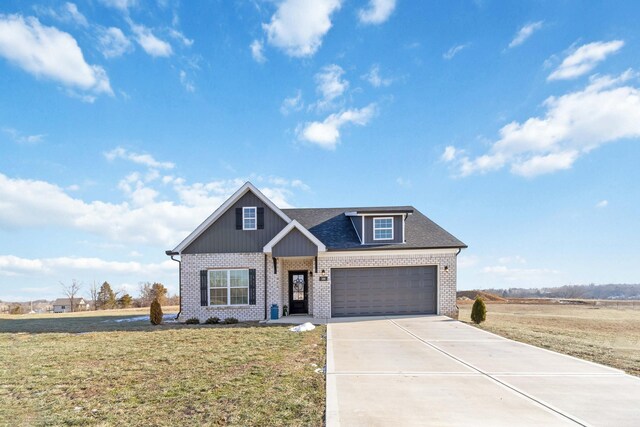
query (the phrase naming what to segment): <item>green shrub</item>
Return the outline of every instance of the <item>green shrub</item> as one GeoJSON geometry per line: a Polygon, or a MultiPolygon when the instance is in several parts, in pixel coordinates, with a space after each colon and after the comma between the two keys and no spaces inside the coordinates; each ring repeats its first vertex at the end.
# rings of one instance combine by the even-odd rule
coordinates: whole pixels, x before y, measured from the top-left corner
{"type": "Polygon", "coordinates": [[[151,324],[156,325],[158,325],[162,323],[163,318],[163,314],[161,306],[158,300],[159,299],[154,299],[150,307],[150,320],[151,324]]]}
{"type": "Polygon", "coordinates": [[[231,317],[227,317],[229,318],[225,318],[223,322],[225,324],[236,324],[238,323],[238,319],[231,317]]]}
{"type": "Polygon", "coordinates": [[[203,323],[208,324],[216,324],[220,323],[220,319],[217,317],[210,317],[203,323]]]}
{"type": "Polygon", "coordinates": [[[200,324],[200,320],[197,318],[190,318],[186,320],[185,323],[186,324],[192,325],[193,324],[200,324]]]}
{"type": "Polygon", "coordinates": [[[472,308],[471,315],[471,319],[474,323],[479,324],[486,320],[486,312],[487,312],[485,304],[483,300],[478,296],[476,298],[472,308]]]}

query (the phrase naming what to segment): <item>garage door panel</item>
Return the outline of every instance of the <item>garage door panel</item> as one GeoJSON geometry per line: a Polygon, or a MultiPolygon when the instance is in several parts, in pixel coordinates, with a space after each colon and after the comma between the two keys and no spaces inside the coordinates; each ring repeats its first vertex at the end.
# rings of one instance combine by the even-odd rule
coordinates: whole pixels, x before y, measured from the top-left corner
{"type": "Polygon", "coordinates": [[[382,315],[387,314],[435,314],[437,310],[437,295],[436,266],[419,266],[417,267],[391,267],[332,269],[332,292],[332,316],[382,315]]]}

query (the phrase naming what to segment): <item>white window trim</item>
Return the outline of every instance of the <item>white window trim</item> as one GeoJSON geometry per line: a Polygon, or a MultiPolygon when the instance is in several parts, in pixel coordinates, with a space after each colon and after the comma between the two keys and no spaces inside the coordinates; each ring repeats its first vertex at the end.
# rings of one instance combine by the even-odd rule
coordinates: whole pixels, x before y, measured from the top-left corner
{"type": "Polygon", "coordinates": [[[258,220],[257,207],[243,207],[242,210],[242,229],[245,230],[257,230],[257,222],[258,220]],[[246,228],[245,225],[245,211],[251,209],[253,209],[255,213],[254,220],[255,224],[254,228],[246,228]]]}
{"type": "Polygon", "coordinates": [[[394,218],[392,217],[374,217],[372,221],[373,221],[372,225],[373,229],[373,240],[377,241],[384,240],[393,240],[394,238],[394,218]],[[375,231],[377,230],[391,230],[391,237],[389,238],[376,238],[375,231]],[[388,220],[386,219],[391,220],[391,227],[376,227],[376,220],[388,220]]]}
{"type": "MultiPolygon", "coordinates": [[[[219,269],[211,269],[207,270],[207,281],[208,287],[207,298],[208,306],[213,307],[246,307],[251,304],[230,304],[230,291],[232,288],[230,285],[230,271],[245,271],[249,272],[249,268],[221,268],[219,269]],[[211,304],[211,290],[212,288],[210,280],[211,275],[210,274],[211,271],[227,271],[227,304],[211,304]]],[[[250,281],[246,287],[247,291],[248,300],[250,296],[249,293],[250,285],[250,281]]],[[[235,287],[235,289],[245,289],[245,287],[235,287]]],[[[219,287],[214,288],[215,289],[224,289],[219,287]]]]}

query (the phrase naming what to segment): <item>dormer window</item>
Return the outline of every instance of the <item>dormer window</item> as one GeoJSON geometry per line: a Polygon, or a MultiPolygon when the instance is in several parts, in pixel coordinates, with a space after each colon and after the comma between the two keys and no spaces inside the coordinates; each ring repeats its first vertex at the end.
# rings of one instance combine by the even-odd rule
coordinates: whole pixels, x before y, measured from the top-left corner
{"type": "Polygon", "coordinates": [[[386,217],[384,218],[374,218],[373,223],[373,234],[374,240],[393,240],[393,217],[386,217]]]}
{"type": "Polygon", "coordinates": [[[242,218],[243,230],[257,230],[257,207],[243,207],[242,214],[242,218]]]}

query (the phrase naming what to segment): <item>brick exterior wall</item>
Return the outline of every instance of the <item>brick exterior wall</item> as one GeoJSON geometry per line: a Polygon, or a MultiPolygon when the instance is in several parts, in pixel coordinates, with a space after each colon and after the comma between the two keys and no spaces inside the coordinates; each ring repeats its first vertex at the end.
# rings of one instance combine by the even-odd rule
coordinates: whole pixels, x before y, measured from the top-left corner
{"type": "Polygon", "coordinates": [[[181,259],[181,286],[182,310],[179,321],[183,321],[190,318],[197,318],[202,322],[213,316],[223,319],[233,317],[243,321],[260,320],[264,319],[264,294],[265,290],[264,277],[264,263],[265,255],[261,253],[217,253],[213,254],[182,254],[181,259]],[[222,307],[200,306],[200,271],[212,268],[239,268],[256,269],[256,305],[222,307]]]}
{"type": "Polygon", "coordinates": [[[438,285],[438,313],[457,319],[458,315],[458,309],[456,303],[457,279],[457,257],[455,253],[445,254],[394,255],[392,251],[388,254],[373,254],[349,256],[341,255],[337,256],[325,255],[318,258],[318,272],[324,270],[328,277],[328,281],[319,281],[320,274],[314,275],[313,281],[314,293],[314,317],[326,319],[331,317],[331,268],[368,267],[415,266],[434,265],[438,267],[437,275],[438,285]],[[449,268],[445,271],[445,266],[449,268]]]}
{"type": "MultiPolygon", "coordinates": [[[[182,305],[181,321],[194,317],[204,321],[208,318],[214,316],[221,318],[232,317],[246,321],[264,319],[265,278],[264,273],[265,259],[263,253],[219,253],[215,254],[182,254],[182,281],[181,285],[182,305]],[[200,280],[199,271],[211,268],[256,268],[256,305],[228,307],[200,307],[200,280]]],[[[457,318],[456,289],[457,258],[455,253],[431,254],[409,254],[395,255],[391,250],[389,254],[373,254],[348,256],[342,255],[323,254],[318,257],[318,272],[308,276],[309,284],[309,314],[321,319],[329,319],[331,314],[331,268],[362,267],[407,266],[434,265],[438,267],[438,304],[439,314],[457,318]],[[328,280],[320,282],[321,270],[325,270],[328,280]]],[[[272,257],[267,258],[267,316],[270,316],[270,308],[273,303],[278,304],[281,316],[283,307],[288,302],[288,271],[293,270],[314,271],[312,258],[294,258],[278,259],[277,274],[274,274],[272,257]]]]}

